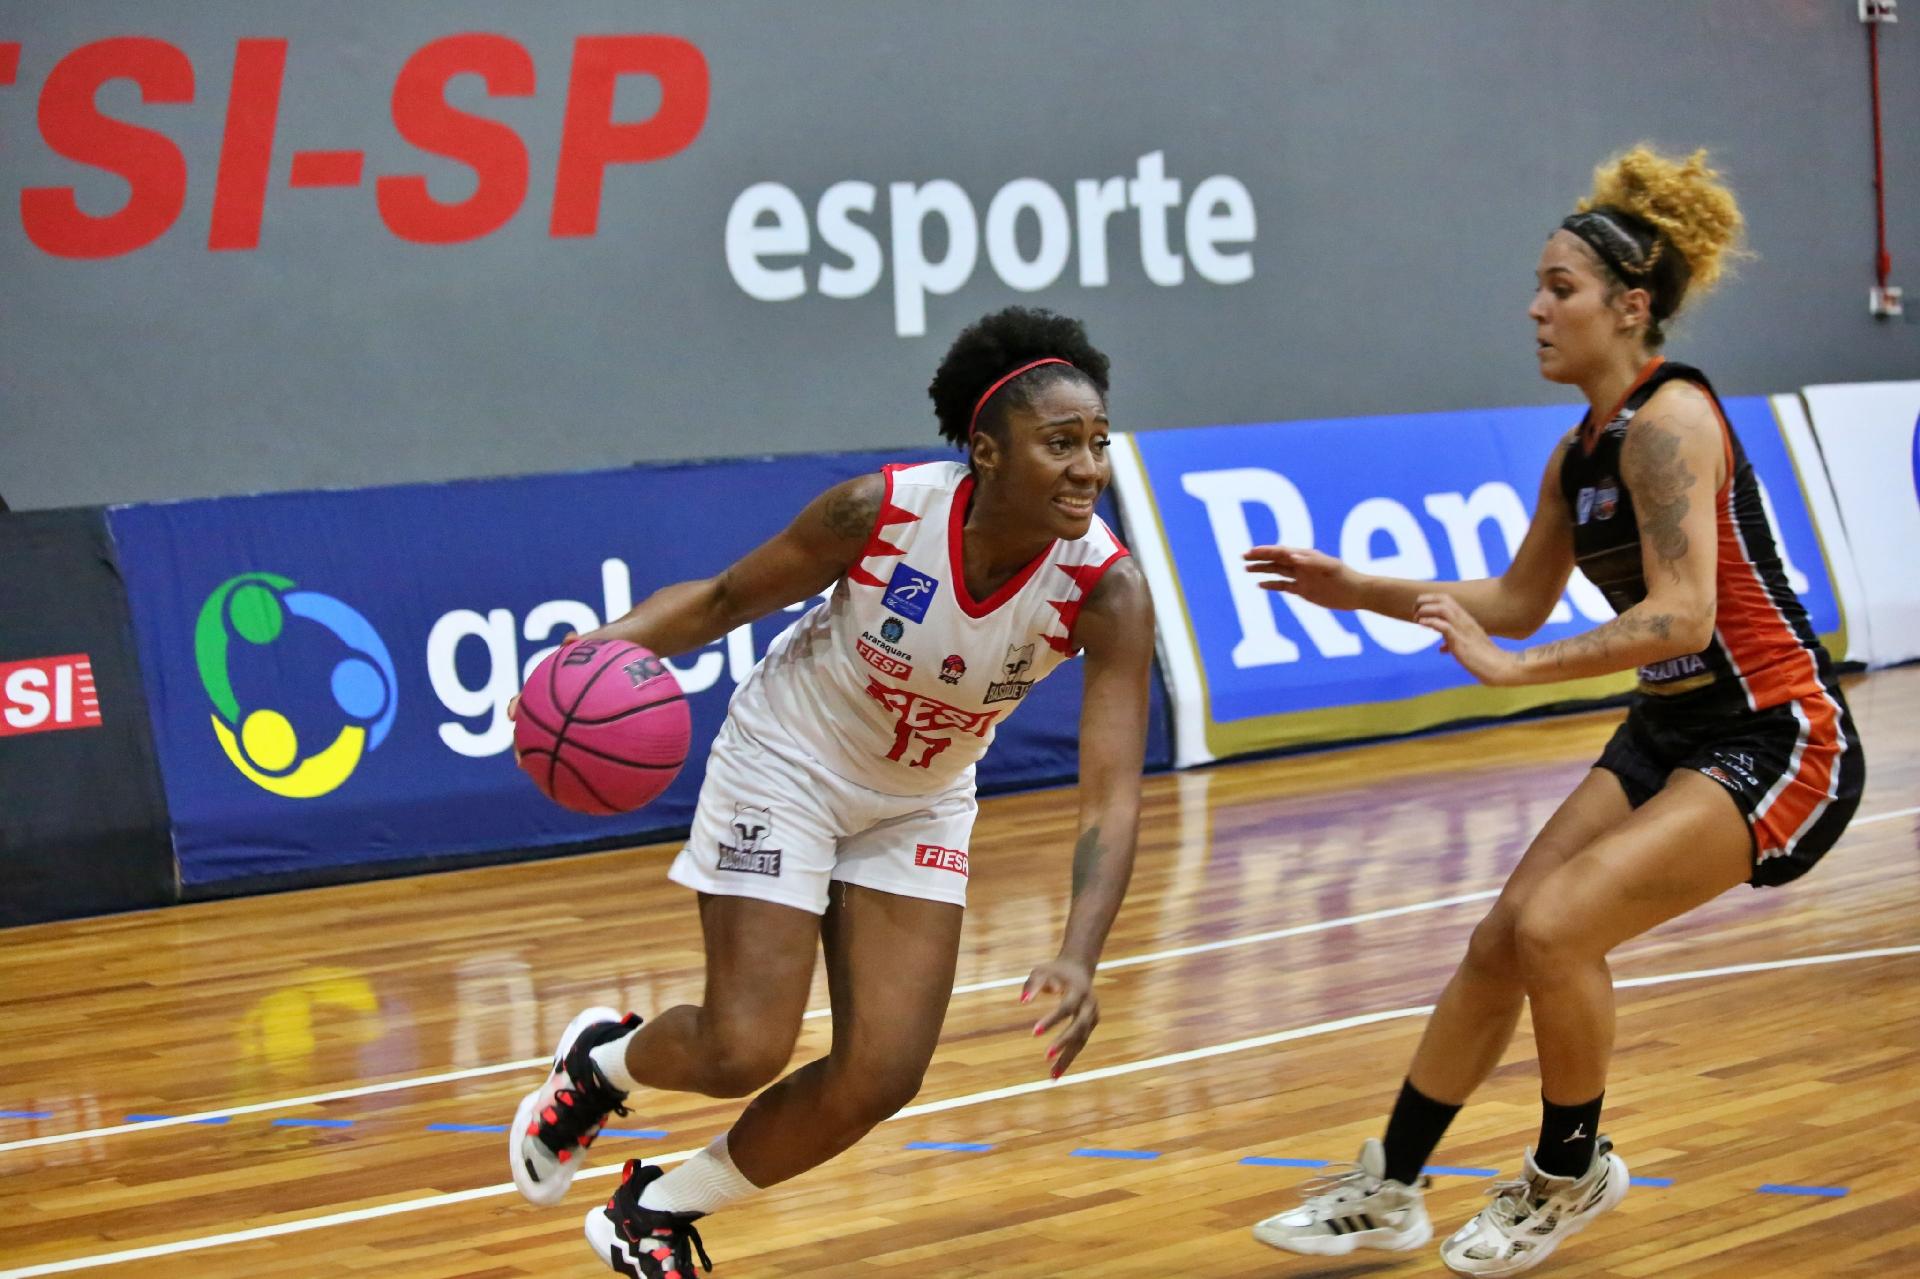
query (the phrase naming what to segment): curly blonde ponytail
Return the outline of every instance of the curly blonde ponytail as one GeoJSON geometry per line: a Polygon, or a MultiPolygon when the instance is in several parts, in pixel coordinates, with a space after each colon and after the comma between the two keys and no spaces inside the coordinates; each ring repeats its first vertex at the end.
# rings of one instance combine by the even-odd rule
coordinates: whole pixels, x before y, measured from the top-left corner
{"type": "Polygon", "coordinates": [[[1666,156],[1643,142],[1595,167],[1592,194],[1580,202],[1579,209],[1612,208],[1631,214],[1651,225],[1687,260],[1690,293],[1704,292],[1717,284],[1729,259],[1744,255],[1741,244],[1745,224],[1734,195],[1719,172],[1710,167],[1706,150],[1697,150],[1683,159],[1666,156]]]}

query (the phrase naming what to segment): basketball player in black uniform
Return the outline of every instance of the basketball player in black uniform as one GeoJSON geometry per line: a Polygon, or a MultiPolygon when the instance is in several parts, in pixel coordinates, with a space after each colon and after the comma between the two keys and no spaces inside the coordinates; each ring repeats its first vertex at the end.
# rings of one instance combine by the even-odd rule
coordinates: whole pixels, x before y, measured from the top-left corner
{"type": "Polygon", "coordinates": [[[1491,1203],[1442,1245],[1441,1259],[1458,1274],[1507,1275],[1531,1268],[1627,1193],[1627,1167],[1598,1128],[1615,1023],[1608,954],[1614,947],[1743,883],[1772,887],[1801,876],[1833,845],[1856,809],[1864,780],[1864,755],[1828,660],[1784,574],[1751,468],[1703,374],[1658,356],[1666,320],[1715,281],[1742,228],[1735,199],[1700,153],[1678,161],[1639,147],[1596,169],[1595,193],[1548,238],[1531,307],[1542,376],[1582,390],[1590,410],[1550,458],[1533,520],[1511,566],[1499,578],[1444,584],[1368,577],[1317,551],[1261,546],[1247,557],[1265,585],[1331,608],[1363,608],[1431,627],[1464,668],[1490,686],[1555,682],[1638,668],[1640,683],[1627,718],[1587,776],[1536,837],[1481,924],[1431,1018],[1383,1135],[1364,1144],[1357,1167],[1318,1182],[1303,1205],[1262,1222],[1255,1235],[1278,1248],[1315,1255],[1418,1247],[1432,1235],[1418,1185],[1422,1167],[1456,1112],[1499,1062],[1524,1003],[1530,1006],[1542,1074],[1543,1121],[1520,1178],[1498,1187],[1491,1203]],[[1495,647],[1488,634],[1527,638],[1547,620],[1577,563],[1619,614],[1587,634],[1514,652],[1495,647]]]}

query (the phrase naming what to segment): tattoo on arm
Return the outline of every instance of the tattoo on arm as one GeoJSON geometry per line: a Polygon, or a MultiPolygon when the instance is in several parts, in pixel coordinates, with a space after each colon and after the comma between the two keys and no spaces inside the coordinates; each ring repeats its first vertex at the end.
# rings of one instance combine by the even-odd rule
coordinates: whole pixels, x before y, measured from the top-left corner
{"type": "Polygon", "coordinates": [[[1642,535],[1675,582],[1681,581],[1679,562],[1688,550],[1689,538],[1682,524],[1689,507],[1688,491],[1697,481],[1681,454],[1679,436],[1656,420],[1635,423],[1621,453],[1622,476],[1633,497],[1642,535]]]}
{"type": "Polygon", "coordinates": [[[872,529],[879,510],[879,495],[871,492],[863,493],[861,487],[837,492],[828,501],[823,512],[823,521],[827,528],[838,537],[847,538],[865,537],[872,529]]]}
{"type": "Polygon", "coordinates": [[[1649,634],[1663,641],[1670,639],[1675,619],[1671,613],[1645,614],[1630,612],[1617,617],[1590,631],[1562,640],[1524,650],[1518,656],[1525,665],[1543,665],[1558,669],[1605,651],[1610,641],[1621,639],[1631,642],[1649,634]]]}
{"type": "Polygon", "coordinates": [[[1072,895],[1075,900],[1080,896],[1095,868],[1107,852],[1101,842],[1101,828],[1095,824],[1079,836],[1074,849],[1072,875],[1072,895]]]}

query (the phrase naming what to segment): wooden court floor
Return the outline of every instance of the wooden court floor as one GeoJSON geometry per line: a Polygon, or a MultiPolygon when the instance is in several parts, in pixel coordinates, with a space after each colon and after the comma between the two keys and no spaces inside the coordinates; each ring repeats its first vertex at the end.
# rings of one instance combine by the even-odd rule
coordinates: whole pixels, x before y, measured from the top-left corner
{"type": "MultiPolygon", "coordinates": [[[[1618,719],[1611,711],[1149,779],[1138,871],[1099,980],[1105,1021],[1072,1075],[1051,1085],[1017,985],[1054,944],[1066,901],[1072,808],[1060,791],[994,799],[983,804],[958,992],[918,1103],[838,1161],[702,1223],[721,1276],[1342,1276],[1444,1274],[1434,1253],[1321,1263],[1268,1250],[1248,1234],[1312,1170],[1280,1161],[1346,1160],[1380,1125],[1424,1018],[1488,897],[1618,719]]],[[[697,993],[698,942],[691,896],[664,880],[668,849],[652,848],[0,932],[0,1279],[108,1268],[139,1276],[383,1276],[480,1279],[606,1274],[581,1240],[580,1217],[609,1193],[620,1156],[688,1153],[725,1128],[739,1103],[647,1096],[560,1209],[533,1209],[509,1192],[501,1128],[571,1014],[593,1001],[649,1012],[697,993]]],[[[1849,690],[1870,757],[1868,793],[1856,824],[1816,873],[1785,891],[1733,893],[1618,952],[1619,1044],[1605,1125],[1643,1185],[1538,1273],[1571,1276],[1920,1276],[1920,667],[1855,679],[1849,690]]],[[[1511,1176],[1537,1121],[1537,1074],[1525,1022],[1504,1064],[1440,1149],[1430,1208],[1442,1234],[1477,1209],[1492,1169],[1511,1176]]],[[[799,1061],[824,1049],[825,1021],[810,1020],[799,1061]]]]}

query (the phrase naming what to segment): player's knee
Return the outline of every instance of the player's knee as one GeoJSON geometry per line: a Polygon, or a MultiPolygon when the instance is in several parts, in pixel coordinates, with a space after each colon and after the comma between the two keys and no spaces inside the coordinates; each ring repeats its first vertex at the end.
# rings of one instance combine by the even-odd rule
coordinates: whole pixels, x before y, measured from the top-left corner
{"type": "Polygon", "coordinates": [[[925,1069],[925,1063],[901,1064],[884,1073],[876,1080],[871,1099],[871,1112],[877,1116],[876,1122],[889,1118],[912,1102],[919,1093],[923,1084],[925,1069]]]}
{"type": "Polygon", "coordinates": [[[910,1103],[919,1092],[923,1082],[926,1065],[924,1061],[865,1063],[842,1075],[848,1084],[841,1094],[841,1107],[848,1122],[855,1127],[869,1128],[890,1118],[910,1103]]]}
{"type": "Polygon", "coordinates": [[[791,1044],[749,1034],[718,1036],[710,1046],[706,1072],[706,1093],[718,1097],[743,1097],[757,1092],[779,1077],[791,1057],[791,1044]]]}
{"type": "Polygon", "coordinates": [[[1516,911],[1501,902],[1496,904],[1475,928],[1471,936],[1466,958],[1466,965],[1479,974],[1512,976],[1516,968],[1516,911]]]}
{"type": "Polygon", "coordinates": [[[1520,914],[1513,929],[1513,953],[1521,979],[1530,987],[1551,981],[1564,974],[1583,958],[1577,937],[1565,926],[1564,913],[1552,909],[1550,903],[1531,903],[1520,914]]]}

